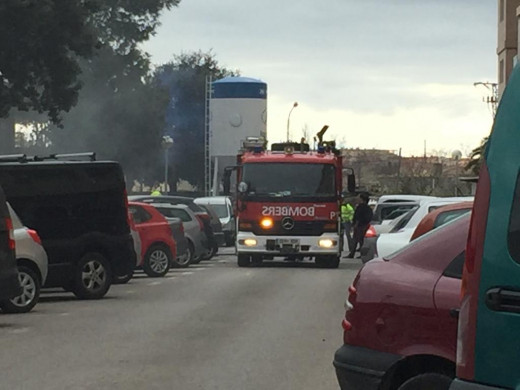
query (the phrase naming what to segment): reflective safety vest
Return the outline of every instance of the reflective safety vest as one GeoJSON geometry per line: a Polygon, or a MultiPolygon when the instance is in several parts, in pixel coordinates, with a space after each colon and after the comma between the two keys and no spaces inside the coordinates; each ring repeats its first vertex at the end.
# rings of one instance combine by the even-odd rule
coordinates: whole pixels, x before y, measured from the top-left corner
{"type": "Polygon", "coordinates": [[[344,222],[352,222],[354,215],[354,208],[348,203],[346,204],[342,204],[341,207],[341,221],[344,222]]]}
{"type": "Polygon", "coordinates": [[[158,196],[162,195],[160,191],[156,189],[155,191],[154,189],[151,193],[151,196],[158,196]]]}

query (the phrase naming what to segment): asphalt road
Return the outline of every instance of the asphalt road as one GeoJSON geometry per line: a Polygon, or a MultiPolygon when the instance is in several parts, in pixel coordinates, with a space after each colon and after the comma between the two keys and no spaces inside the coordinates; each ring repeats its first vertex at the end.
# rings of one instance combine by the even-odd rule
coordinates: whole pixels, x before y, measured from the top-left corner
{"type": "Polygon", "coordinates": [[[31,314],[19,315],[0,315],[0,388],[31,390],[62,389],[138,389],[212,390],[338,389],[332,363],[334,352],[342,343],[341,321],[346,290],[360,266],[360,261],[353,259],[343,260],[338,270],[317,269],[309,264],[279,264],[253,268],[238,268],[229,249],[214,259],[183,270],[172,270],[164,279],[152,279],[140,274],[126,285],[113,286],[106,298],[98,301],[77,301],[72,294],[59,292],[45,293],[31,314]]]}

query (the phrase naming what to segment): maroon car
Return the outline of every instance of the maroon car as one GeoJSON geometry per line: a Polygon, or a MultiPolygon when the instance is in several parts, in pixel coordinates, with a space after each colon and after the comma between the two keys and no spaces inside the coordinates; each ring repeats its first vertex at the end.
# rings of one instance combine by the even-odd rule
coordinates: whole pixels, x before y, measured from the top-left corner
{"type": "Polygon", "coordinates": [[[387,389],[429,389],[429,383],[448,383],[455,373],[457,319],[459,303],[463,262],[470,217],[465,215],[415,240],[403,249],[384,259],[376,259],[369,262],[360,270],[349,290],[343,327],[344,331],[344,345],[335,352],[334,364],[341,389],[356,390],[387,389]]]}

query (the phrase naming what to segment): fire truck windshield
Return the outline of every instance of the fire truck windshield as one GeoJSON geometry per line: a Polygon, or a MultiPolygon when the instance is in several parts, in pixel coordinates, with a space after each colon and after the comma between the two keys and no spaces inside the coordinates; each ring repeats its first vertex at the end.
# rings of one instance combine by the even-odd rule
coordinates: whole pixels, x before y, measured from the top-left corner
{"type": "Polygon", "coordinates": [[[243,165],[242,179],[248,186],[246,195],[252,197],[266,197],[273,198],[290,196],[295,197],[329,198],[335,196],[335,168],[332,164],[296,163],[251,163],[243,165]]]}

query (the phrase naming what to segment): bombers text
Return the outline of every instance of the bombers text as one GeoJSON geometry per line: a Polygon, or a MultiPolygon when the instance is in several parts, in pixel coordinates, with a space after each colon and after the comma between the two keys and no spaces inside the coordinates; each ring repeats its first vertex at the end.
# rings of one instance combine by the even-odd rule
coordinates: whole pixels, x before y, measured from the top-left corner
{"type": "Polygon", "coordinates": [[[300,216],[304,217],[307,216],[311,217],[315,216],[315,206],[305,207],[275,206],[262,206],[262,215],[267,216],[300,216]]]}

